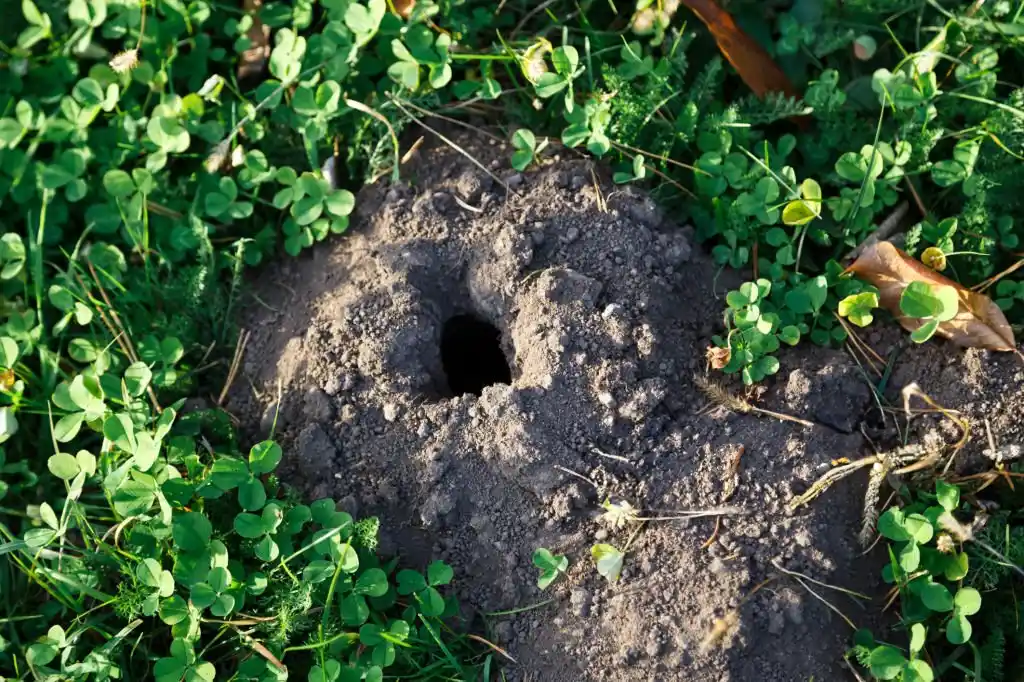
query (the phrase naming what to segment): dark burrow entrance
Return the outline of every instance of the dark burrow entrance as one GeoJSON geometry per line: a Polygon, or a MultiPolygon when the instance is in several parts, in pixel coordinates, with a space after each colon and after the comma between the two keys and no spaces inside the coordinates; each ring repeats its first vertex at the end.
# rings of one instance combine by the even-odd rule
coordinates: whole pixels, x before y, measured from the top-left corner
{"type": "Polygon", "coordinates": [[[501,346],[501,333],[495,326],[471,315],[464,314],[451,317],[444,325],[441,341],[441,357],[451,396],[459,396],[468,393],[479,395],[485,387],[496,384],[511,384],[511,370],[501,346]]]}

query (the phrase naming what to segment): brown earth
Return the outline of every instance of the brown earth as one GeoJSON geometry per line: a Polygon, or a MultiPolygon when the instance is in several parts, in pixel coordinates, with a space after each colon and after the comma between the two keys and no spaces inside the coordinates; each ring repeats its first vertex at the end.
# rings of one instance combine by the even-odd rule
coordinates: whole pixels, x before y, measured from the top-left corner
{"type": "MultiPolygon", "coordinates": [[[[353,513],[381,516],[383,551],[400,552],[411,566],[442,558],[455,567],[459,597],[478,614],[523,609],[519,614],[485,617],[489,636],[519,661],[505,669],[508,680],[556,682],[683,680],[687,682],[853,680],[841,658],[853,632],[842,619],[792,579],[776,580],[743,600],[779,566],[831,584],[878,594],[878,557],[864,559],[858,542],[865,473],[842,481],[803,511],[790,515],[785,505],[839,458],[870,455],[861,424],[878,444],[894,440],[894,414],[882,419],[858,366],[841,352],[804,347],[781,356],[783,367],[758,404],[815,421],[815,427],[706,408],[693,378],[705,371],[704,349],[721,322],[724,291],[736,282],[691,245],[689,231],[663,216],[647,196],[607,182],[602,170],[583,161],[553,158],[525,177],[507,168],[508,150],[467,139],[462,144],[515,191],[510,194],[482,170],[446,146],[424,150],[402,171],[407,183],[363,190],[351,233],[260,273],[244,323],[253,336],[229,407],[255,435],[267,435],[278,414],[275,436],[286,446],[286,473],[313,497],[332,496],[353,513]],[[589,547],[597,541],[624,547],[634,527],[613,529],[598,518],[607,496],[668,515],[735,505],[739,512],[716,519],[651,522],[635,538],[619,582],[611,585],[594,570],[589,547]],[[569,575],[542,593],[530,557],[539,546],[570,557],[569,575]],[[739,624],[718,647],[702,652],[701,644],[717,620],[738,607],[739,624]],[[496,382],[475,394],[453,395],[482,382],[496,382]]],[[[907,349],[901,333],[887,329],[868,336],[881,350],[904,347],[889,386],[917,381],[945,404],[991,420],[996,433],[1020,435],[1019,419],[1003,409],[1019,403],[1022,369],[1013,356],[959,351],[941,343],[907,349]]],[[[871,625],[879,603],[860,605],[844,595],[821,587],[820,593],[859,625],[871,625]]],[[[913,436],[957,439],[943,419],[917,417],[913,436]]]]}

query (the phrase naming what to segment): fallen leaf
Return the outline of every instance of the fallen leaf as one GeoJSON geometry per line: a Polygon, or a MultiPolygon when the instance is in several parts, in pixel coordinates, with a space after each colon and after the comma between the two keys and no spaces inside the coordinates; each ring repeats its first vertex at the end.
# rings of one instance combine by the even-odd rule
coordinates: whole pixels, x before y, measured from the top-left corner
{"type": "Polygon", "coordinates": [[[924,282],[930,285],[949,286],[956,290],[959,301],[958,313],[952,318],[939,324],[936,333],[961,346],[1003,351],[1016,351],[1016,344],[1013,332],[1002,311],[989,297],[969,290],[926,266],[885,240],[868,247],[847,270],[872,284],[878,289],[881,305],[892,313],[904,328],[912,333],[925,324],[924,320],[905,316],[901,313],[900,302],[903,292],[911,282],[924,282]]]}
{"type": "Polygon", "coordinates": [[[270,54],[270,28],[263,24],[259,17],[259,12],[264,0],[243,0],[243,11],[253,16],[253,23],[247,34],[250,44],[248,48],[241,55],[238,66],[237,77],[241,80],[260,75],[263,71],[270,54]]]}
{"type": "Polygon", "coordinates": [[[731,352],[729,348],[725,348],[710,346],[706,349],[705,357],[708,363],[713,369],[720,370],[727,366],[731,358],[731,352]]]}
{"type": "Polygon", "coordinates": [[[757,96],[761,97],[770,92],[781,92],[792,98],[800,95],[790,80],[763,48],[745,32],[737,26],[732,16],[718,5],[717,0],[683,0],[684,4],[696,14],[712,33],[720,50],[744,81],[757,96]]]}

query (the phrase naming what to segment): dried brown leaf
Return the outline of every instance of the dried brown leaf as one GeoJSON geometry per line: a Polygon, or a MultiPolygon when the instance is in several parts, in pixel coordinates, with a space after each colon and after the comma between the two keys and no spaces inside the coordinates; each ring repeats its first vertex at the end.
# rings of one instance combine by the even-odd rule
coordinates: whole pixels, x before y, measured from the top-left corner
{"type": "Polygon", "coordinates": [[[243,11],[253,16],[253,23],[247,34],[250,44],[240,57],[237,74],[238,80],[243,80],[260,75],[264,69],[270,54],[270,29],[259,19],[259,12],[264,0],[243,0],[243,11]]]}
{"type": "Polygon", "coordinates": [[[920,281],[933,285],[944,285],[952,287],[957,291],[960,303],[958,313],[954,318],[939,325],[937,333],[958,345],[1002,351],[1016,351],[1016,344],[1014,334],[1002,311],[989,297],[969,290],[926,266],[885,240],[867,247],[860,257],[847,270],[878,288],[881,305],[890,311],[905,329],[912,332],[923,324],[922,320],[903,316],[900,307],[900,300],[903,292],[911,282],[920,281]]]}
{"type": "Polygon", "coordinates": [[[765,50],[752,38],[737,26],[732,16],[714,0],[683,0],[684,4],[693,11],[712,33],[720,50],[755,94],[760,97],[771,92],[781,92],[792,97],[800,96],[790,80],[765,50]]]}
{"type": "Polygon", "coordinates": [[[731,358],[731,350],[728,348],[709,346],[706,350],[706,360],[712,369],[720,370],[727,366],[731,358]]]}

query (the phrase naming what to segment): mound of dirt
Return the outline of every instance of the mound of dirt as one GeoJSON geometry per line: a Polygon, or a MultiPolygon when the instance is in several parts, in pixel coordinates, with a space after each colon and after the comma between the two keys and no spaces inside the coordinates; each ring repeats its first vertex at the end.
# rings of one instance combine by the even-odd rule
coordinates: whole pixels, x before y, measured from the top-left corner
{"type": "MultiPolygon", "coordinates": [[[[789,355],[764,406],[818,422],[814,427],[711,409],[693,382],[720,317],[727,279],[647,197],[604,181],[601,171],[580,160],[549,159],[545,168],[522,176],[508,169],[500,145],[461,143],[514,190],[512,194],[466,158],[444,146],[423,151],[402,173],[413,183],[364,189],[351,233],[261,274],[245,323],[253,336],[230,407],[252,431],[267,435],[278,414],[276,437],[285,445],[287,475],[314,496],[332,496],[353,513],[381,515],[384,551],[399,551],[412,566],[442,558],[456,569],[459,596],[478,612],[519,611],[486,619],[492,637],[519,661],[506,669],[507,679],[552,682],[685,680],[689,682],[843,680],[842,654],[853,633],[843,620],[794,581],[776,581],[745,601],[745,596],[779,566],[849,589],[873,590],[879,575],[855,542],[860,523],[864,478],[848,478],[800,514],[787,514],[786,503],[827,469],[832,458],[865,454],[859,423],[874,402],[855,365],[839,353],[817,349],[789,355]],[[594,570],[589,548],[597,541],[624,547],[635,527],[613,529],[597,518],[608,496],[666,516],[731,506],[738,512],[716,518],[648,523],[630,547],[620,581],[611,585],[594,570]],[[569,576],[541,593],[530,557],[539,546],[570,557],[569,576]],[[719,645],[706,651],[700,645],[718,620],[736,609],[740,620],[719,645]]],[[[861,625],[871,618],[840,593],[827,596],[861,625]]]]}

